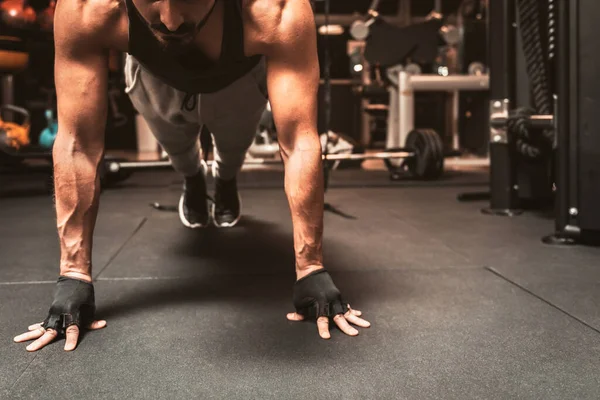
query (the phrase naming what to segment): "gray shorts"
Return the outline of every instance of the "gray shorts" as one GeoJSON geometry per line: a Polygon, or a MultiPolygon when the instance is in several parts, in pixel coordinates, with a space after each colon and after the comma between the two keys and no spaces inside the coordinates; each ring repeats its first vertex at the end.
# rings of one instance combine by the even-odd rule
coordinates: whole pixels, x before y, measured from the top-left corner
{"type": "Polygon", "coordinates": [[[175,170],[189,177],[197,173],[201,164],[201,153],[199,141],[199,133],[204,124],[213,135],[215,161],[214,166],[215,175],[224,179],[233,178],[242,167],[246,153],[255,136],[258,124],[267,103],[266,70],[264,59],[251,71],[227,87],[215,93],[194,95],[187,103],[193,107],[182,107],[186,99],[186,94],[169,86],[142,67],[134,57],[127,55],[125,66],[125,74],[126,90],[134,106],[147,122],[153,134],[169,156],[175,170]]]}

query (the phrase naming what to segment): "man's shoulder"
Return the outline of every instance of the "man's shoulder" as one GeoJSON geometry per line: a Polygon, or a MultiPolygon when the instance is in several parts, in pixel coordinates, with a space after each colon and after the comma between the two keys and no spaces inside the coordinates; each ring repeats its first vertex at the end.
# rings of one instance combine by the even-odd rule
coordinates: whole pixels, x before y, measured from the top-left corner
{"type": "Polygon", "coordinates": [[[312,11],[309,0],[242,0],[242,4],[244,12],[244,17],[258,37],[266,44],[272,44],[278,42],[285,41],[285,36],[308,19],[313,19],[312,11]]]}
{"type": "Polygon", "coordinates": [[[277,27],[281,20],[281,16],[288,0],[242,0],[242,6],[245,19],[255,27],[267,32],[277,27]]]}
{"type": "Polygon", "coordinates": [[[124,0],[60,0],[57,4],[55,20],[55,31],[61,32],[70,38],[69,42],[74,39],[78,42],[77,37],[83,41],[90,41],[96,39],[104,43],[109,43],[111,39],[118,30],[122,22],[125,11],[125,7],[124,0]]]}

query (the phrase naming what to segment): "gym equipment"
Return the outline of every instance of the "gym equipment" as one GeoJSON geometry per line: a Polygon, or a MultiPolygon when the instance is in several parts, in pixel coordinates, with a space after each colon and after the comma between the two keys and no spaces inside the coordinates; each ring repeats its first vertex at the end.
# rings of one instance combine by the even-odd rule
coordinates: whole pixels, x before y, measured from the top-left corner
{"type": "Polygon", "coordinates": [[[29,145],[30,141],[29,137],[30,123],[30,116],[28,111],[22,108],[11,105],[0,106],[0,151],[9,155],[14,155],[18,154],[19,150],[29,145]],[[4,120],[4,116],[9,112],[22,116],[22,121],[19,123],[4,120]]]}
{"type": "MultiPolygon", "coordinates": [[[[555,54],[555,41],[549,41],[554,50],[546,52],[540,27],[542,23],[541,15],[542,11],[538,1],[520,0],[516,2],[504,0],[491,0],[489,4],[489,32],[494,32],[494,39],[490,41],[489,61],[492,73],[490,109],[490,207],[483,211],[490,214],[512,216],[520,213],[527,202],[549,202],[552,197],[552,179],[551,162],[556,146],[555,134],[559,120],[554,118],[560,98],[551,94],[550,53],[555,54]],[[522,40],[522,51],[516,53],[518,34],[522,40]],[[519,94],[519,88],[525,86],[527,96],[519,94]],[[517,109],[517,104],[526,106],[517,109]]],[[[550,37],[557,31],[555,23],[548,24],[550,37]]],[[[548,14],[556,14],[553,0],[547,0],[551,10],[548,14]]]]}
{"type": "MultiPolygon", "coordinates": [[[[0,36],[0,73],[11,74],[23,70],[28,65],[29,57],[24,42],[20,39],[16,37],[6,36],[0,36]]],[[[7,83],[3,82],[3,101],[6,103],[11,99],[4,99],[7,94],[7,83]]]]}
{"type": "Polygon", "coordinates": [[[279,146],[274,138],[276,135],[276,129],[271,108],[270,107],[270,103],[268,103],[261,117],[255,138],[248,151],[248,156],[262,158],[268,157],[272,158],[277,156],[279,153],[279,146]]]}
{"type": "Polygon", "coordinates": [[[373,0],[366,14],[370,17],[366,21],[360,20],[353,22],[350,28],[350,33],[352,37],[356,40],[363,40],[367,39],[370,33],[370,28],[377,20],[379,16],[379,12],[377,11],[379,6],[380,0],[373,0]]]}
{"type": "Polygon", "coordinates": [[[414,157],[405,158],[403,163],[399,166],[394,165],[390,159],[383,159],[390,171],[392,180],[400,180],[402,171],[406,168],[410,171],[411,175],[426,180],[435,180],[442,176],[444,169],[444,153],[443,144],[439,135],[433,130],[424,129],[422,130],[414,130],[409,133],[405,144],[409,148],[414,149],[415,155],[414,157]]]}
{"type": "MultiPolygon", "coordinates": [[[[431,12],[426,21],[401,28],[390,25],[379,19],[375,8],[370,8],[367,22],[359,20],[353,26],[358,33],[353,36],[366,41],[351,42],[348,47],[348,52],[355,67],[361,65],[362,84],[364,97],[363,110],[366,115],[363,125],[363,142],[370,142],[371,119],[383,120],[387,113],[386,149],[410,147],[406,142],[409,135],[415,128],[415,91],[443,91],[451,93],[453,115],[458,115],[459,107],[460,91],[475,91],[486,92],[489,88],[489,76],[484,65],[480,63],[473,63],[468,74],[454,75],[447,66],[440,66],[436,74],[422,74],[420,65],[436,65],[440,52],[440,43],[445,43],[451,47],[456,46],[461,37],[460,28],[450,24],[443,24],[441,14],[431,12]],[[382,95],[389,97],[387,104],[380,104],[382,95]],[[357,59],[357,55],[362,53],[364,57],[364,66],[357,59]],[[375,69],[376,81],[371,81],[372,65],[375,69]]],[[[452,151],[448,151],[449,155],[459,155],[458,117],[448,121],[452,126],[452,151]]],[[[393,166],[393,162],[388,162],[388,166],[393,166]]],[[[398,176],[393,172],[392,177],[398,176]]]]}
{"type": "Polygon", "coordinates": [[[490,0],[490,31],[496,32],[490,48],[491,71],[503,71],[492,75],[492,99],[490,107],[490,136],[491,174],[488,213],[511,216],[520,213],[524,203],[523,192],[534,190],[526,186],[537,180],[543,180],[543,190],[535,195],[547,195],[555,207],[555,233],[542,239],[545,244],[598,244],[600,240],[600,192],[597,178],[600,174],[598,159],[599,137],[597,104],[600,99],[600,89],[596,77],[598,53],[593,44],[597,35],[597,22],[600,17],[599,3],[578,0],[566,1],[547,0],[547,8],[542,8],[539,2],[527,0],[490,0]],[[514,108],[524,102],[519,96],[519,79],[523,74],[531,86],[531,108],[514,108]],[[515,57],[514,50],[518,32],[522,38],[524,55],[515,57]],[[542,172],[533,173],[526,169],[534,162],[542,172]],[[519,30],[513,29],[519,15],[519,30]]]}
{"type": "Polygon", "coordinates": [[[34,26],[37,18],[36,14],[33,8],[29,6],[27,1],[23,0],[3,0],[0,4],[0,24],[3,33],[13,33],[30,29],[34,26]]]}
{"type": "Polygon", "coordinates": [[[258,132],[253,142],[248,150],[248,154],[250,157],[267,158],[271,158],[276,157],[279,153],[279,146],[277,142],[271,137],[267,131],[258,132]]]}
{"type": "Polygon", "coordinates": [[[468,74],[471,75],[475,75],[479,76],[484,74],[485,72],[486,74],[486,68],[484,64],[480,62],[473,62],[469,64],[468,69],[468,74]]]}
{"type": "Polygon", "coordinates": [[[481,75],[454,75],[444,76],[432,74],[422,75],[413,75],[403,70],[392,70],[398,75],[389,77],[392,82],[397,82],[397,88],[393,86],[389,96],[393,96],[390,103],[389,120],[390,124],[387,142],[387,147],[392,148],[400,146],[405,142],[409,134],[414,128],[414,92],[419,91],[446,91],[455,93],[460,90],[479,91],[484,91],[489,89],[489,76],[485,74],[481,75]]]}
{"type": "MultiPolygon", "coordinates": [[[[329,131],[327,135],[321,135],[321,146],[324,154],[360,154],[364,153],[364,148],[352,138],[346,135],[330,131],[329,131]]],[[[338,160],[329,162],[331,170],[336,170],[340,168],[350,167],[350,168],[354,167],[359,168],[362,162],[361,160],[338,160]]]]}
{"type": "Polygon", "coordinates": [[[47,122],[47,126],[41,133],[38,142],[41,147],[46,149],[50,149],[52,148],[58,132],[58,122],[54,117],[53,110],[46,110],[45,115],[47,122]]]}
{"type": "Polygon", "coordinates": [[[598,154],[600,143],[598,109],[595,105],[600,101],[600,88],[597,78],[597,68],[600,56],[592,42],[597,40],[600,12],[599,3],[578,0],[562,1],[549,0],[549,27],[554,28],[550,33],[551,39],[557,31],[556,40],[548,40],[548,55],[555,55],[555,129],[555,233],[542,239],[547,244],[569,244],[576,243],[597,245],[600,241],[600,191],[598,180],[600,169],[598,154]]]}
{"type": "MultiPolygon", "coordinates": [[[[492,112],[490,119],[490,126],[494,129],[502,131],[508,128],[512,121],[518,125],[525,125],[525,126],[537,129],[556,129],[554,115],[551,114],[545,115],[526,114],[518,113],[512,116],[508,116],[508,110],[500,104],[497,103],[492,105],[492,112]]],[[[498,141],[503,139],[498,136],[492,136],[493,141],[498,141]]]]}
{"type": "MultiPolygon", "coordinates": [[[[100,166],[99,173],[101,185],[102,188],[110,187],[129,178],[135,170],[131,168],[120,168],[115,166],[136,164],[134,163],[129,163],[124,159],[116,157],[105,156],[100,166]]],[[[166,160],[165,161],[161,161],[161,163],[171,165],[170,161],[166,160]]]]}
{"type": "MultiPolygon", "coordinates": [[[[385,152],[356,154],[323,154],[323,160],[330,161],[387,160],[402,159],[407,162],[401,167],[391,167],[390,171],[393,179],[398,179],[402,171],[408,170],[414,178],[427,180],[439,178],[443,172],[444,155],[442,149],[441,141],[438,134],[431,130],[417,130],[411,133],[411,144],[414,143],[414,148],[399,149],[389,149],[385,152]]],[[[170,161],[144,161],[128,162],[116,159],[105,159],[102,178],[106,186],[126,180],[134,171],[171,169],[172,165],[170,161]]],[[[279,159],[247,158],[244,165],[278,165],[283,162],[279,159]]],[[[212,166],[212,161],[207,161],[208,166],[212,166]]]]}

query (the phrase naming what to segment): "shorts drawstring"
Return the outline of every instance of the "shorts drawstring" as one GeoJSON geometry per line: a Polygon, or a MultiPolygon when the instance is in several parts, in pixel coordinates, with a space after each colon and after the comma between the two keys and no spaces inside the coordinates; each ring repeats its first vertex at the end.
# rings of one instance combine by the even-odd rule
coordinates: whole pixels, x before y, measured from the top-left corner
{"type": "Polygon", "coordinates": [[[190,111],[188,112],[194,111],[197,105],[197,96],[194,94],[190,93],[186,93],[186,94],[181,105],[181,110],[190,111]]]}

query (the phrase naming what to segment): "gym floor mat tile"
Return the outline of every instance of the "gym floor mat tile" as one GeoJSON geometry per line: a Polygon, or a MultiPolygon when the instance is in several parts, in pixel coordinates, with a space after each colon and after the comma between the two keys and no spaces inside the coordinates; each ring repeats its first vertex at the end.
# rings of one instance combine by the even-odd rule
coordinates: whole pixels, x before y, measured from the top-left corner
{"type": "MultiPolygon", "coordinates": [[[[596,262],[587,264],[581,261],[581,256],[579,252],[573,252],[573,257],[570,262],[526,263],[499,266],[493,269],[507,280],[513,282],[543,299],[568,314],[588,324],[600,332],[600,254],[596,254],[596,262]]],[[[562,251],[569,252],[569,248],[562,251]]]]}
{"type": "MultiPolygon", "coordinates": [[[[9,393],[10,398],[103,398],[158,399],[208,398],[247,399],[363,398],[458,399],[475,398],[498,399],[533,398],[556,399],[593,399],[599,396],[600,335],[483,268],[467,270],[334,272],[336,282],[374,327],[351,339],[335,329],[329,342],[319,338],[314,324],[286,322],[285,314],[291,310],[291,275],[215,275],[203,278],[176,280],[103,281],[97,284],[99,314],[109,320],[108,328],[87,335],[75,353],[64,353],[61,342],[41,351],[9,393]]],[[[24,322],[39,318],[39,306],[51,293],[50,285],[31,292],[22,287],[3,291],[0,300],[11,305],[2,309],[2,320],[7,322],[7,331],[20,331],[24,322]]],[[[12,351],[11,363],[27,363],[32,357],[7,345],[1,351],[12,351]]]]}
{"type": "MultiPolygon", "coordinates": [[[[39,197],[34,199],[25,199],[24,204],[10,207],[15,212],[9,213],[5,209],[0,214],[2,221],[0,228],[0,283],[56,280],[59,270],[60,251],[56,228],[56,219],[52,205],[48,203],[44,197],[39,197]]],[[[131,216],[122,212],[107,212],[103,208],[100,212],[95,232],[93,254],[94,273],[99,272],[109,261],[143,222],[143,217],[131,216]]]]}
{"type": "MultiPolygon", "coordinates": [[[[103,273],[101,277],[142,277],[167,276],[184,277],[215,273],[265,273],[294,271],[294,263],[292,227],[287,201],[284,192],[275,190],[241,190],[244,216],[238,226],[231,229],[218,229],[190,230],[183,227],[175,213],[153,212],[143,227],[103,273]]],[[[428,233],[404,224],[387,210],[378,206],[376,198],[370,205],[356,204],[356,189],[337,189],[328,195],[328,200],[341,211],[357,219],[348,219],[328,212],[325,217],[324,256],[326,268],[336,271],[394,269],[429,269],[478,267],[469,263],[468,259],[434,240],[428,233]]],[[[174,192],[170,203],[175,204],[179,194],[174,192]]],[[[394,196],[396,191],[387,190],[387,196],[394,196]]]]}

